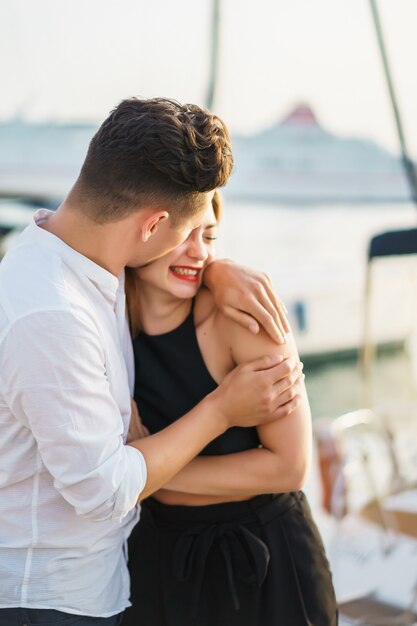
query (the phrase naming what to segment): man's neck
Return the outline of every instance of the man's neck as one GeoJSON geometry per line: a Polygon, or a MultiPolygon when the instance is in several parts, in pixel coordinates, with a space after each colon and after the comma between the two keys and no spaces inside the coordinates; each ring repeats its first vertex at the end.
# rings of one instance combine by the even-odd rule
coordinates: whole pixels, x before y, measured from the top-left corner
{"type": "Polygon", "coordinates": [[[39,226],[59,238],[70,247],[116,276],[122,272],[126,263],[123,257],[123,235],[119,224],[108,224],[102,225],[95,223],[70,206],[65,200],[56,211],[39,226]]]}

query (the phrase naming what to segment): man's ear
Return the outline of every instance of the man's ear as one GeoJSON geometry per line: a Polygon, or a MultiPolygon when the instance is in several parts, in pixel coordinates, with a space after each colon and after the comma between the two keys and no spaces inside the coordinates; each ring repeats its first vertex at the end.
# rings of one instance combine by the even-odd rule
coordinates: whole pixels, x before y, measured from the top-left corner
{"type": "Polygon", "coordinates": [[[169,213],[166,211],[159,211],[154,213],[146,219],[143,223],[141,227],[141,237],[143,242],[148,241],[151,236],[157,231],[158,224],[169,217],[169,213]]]}

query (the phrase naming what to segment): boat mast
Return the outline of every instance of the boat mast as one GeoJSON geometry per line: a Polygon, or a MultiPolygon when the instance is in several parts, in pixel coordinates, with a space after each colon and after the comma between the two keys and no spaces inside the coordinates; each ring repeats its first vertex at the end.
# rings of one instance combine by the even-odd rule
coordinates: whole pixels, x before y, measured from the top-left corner
{"type": "Polygon", "coordinates": [[[387,54],[384,39],[379,12],[377,4],[377,0],[370,0],[370,6],[379,46],[384,69],[385,76],[393,111],[399,140],[401,149],[401,153],[403,165],[410,188],[412,200],[417,206],[417,174],[412,160],[409,155],[404,134],[401,116],[396,96],[387,54]]]}
{"type": "Polygon", "coordinates": [[[205,101],[206,107],[210,110],[213,108],[216,92],[218,70],[219,52],[219,37],[220,15],[220,0],[212,0],[212,11],[211,34],[211,38],[210,42],[211,46],[210,55],[210,70],[208,87],[205,101]]]}

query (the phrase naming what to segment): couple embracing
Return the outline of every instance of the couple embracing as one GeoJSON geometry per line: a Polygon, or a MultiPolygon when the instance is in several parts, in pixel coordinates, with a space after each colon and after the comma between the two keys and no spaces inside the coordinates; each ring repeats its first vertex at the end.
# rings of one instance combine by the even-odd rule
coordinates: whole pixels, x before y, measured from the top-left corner
{"type": "Polygon", "coordinates": [[[114,109],[93,138],[79,176],[70,193],[55,213],[40,209],[0,264],[0,626],[112,626],[120,624],[143,626],[335,626],[337,613],[329,568],[320,539],[301,488],[308,469],[311,443],[310,412],[297,350],[282,308],[265,276],[215,258],[215,240],[222,210],[218,189],[227,183],[233,163],[228,131],[220,118],[201,108],[162,99],[127,99],[114,109]]]}

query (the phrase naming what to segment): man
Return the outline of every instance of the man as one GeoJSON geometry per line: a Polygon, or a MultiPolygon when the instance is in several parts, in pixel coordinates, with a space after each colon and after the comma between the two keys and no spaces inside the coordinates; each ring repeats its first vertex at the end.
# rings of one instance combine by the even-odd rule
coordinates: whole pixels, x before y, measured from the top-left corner
{"type": "MultiPolygon", "coordinates": [[[[295,395],[298,363],[279,363],[267,358],[235,370],[218,389],[175,424],[155,435],[125,444],[130,418],[133,377],[131,344],[126,324],[123,276],[124,266],[141,266],[178,245],[198,226],[216,188],[225,184],[233,166],[228,132],[220,119],[199,107],[161,99],[145,100],[131,99],[122,102],[104,122],[92,140],[79,176],[69,195],[54,214],[42,209],[5,257],[0,268],[0,625],[60,624],[116,624],[128,603],[129,588],[124,545],[137,516],[136,502],[154,492],[186,465],[207,443],[232,425],[248,426],[285,416],[298,404],[295,395]]],[[[285,332],[275,309],[275,301],[267,279],[255,277],[227,262],[216,261],[206,270],[205,281],[225,310],[256,330],[255,315],[276,337],[285,332]]]]}

